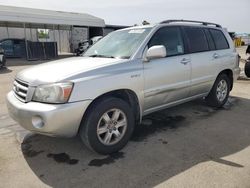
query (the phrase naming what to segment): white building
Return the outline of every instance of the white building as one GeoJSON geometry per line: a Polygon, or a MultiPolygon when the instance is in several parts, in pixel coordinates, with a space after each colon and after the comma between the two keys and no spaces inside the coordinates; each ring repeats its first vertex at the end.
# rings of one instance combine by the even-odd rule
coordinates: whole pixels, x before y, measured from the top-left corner
{"type": "Polygon", "coordinates": [[[31,41],[39,41],[38,31],[44,30],[49,36],[39,40],[52,41],[57,42],[58,51],[62,53],[65,52],[71,52],[77,47],[79,42],[86,40],[94,36],[103,35],[104,31],[105,23],[103,19],[88,14],[80,13],[76,13],[56,11],[36,9],[17,7],[8,6],[4,6],[0,5],[0,39],[13,38],[18,38],[25,39],[31,41]]]}

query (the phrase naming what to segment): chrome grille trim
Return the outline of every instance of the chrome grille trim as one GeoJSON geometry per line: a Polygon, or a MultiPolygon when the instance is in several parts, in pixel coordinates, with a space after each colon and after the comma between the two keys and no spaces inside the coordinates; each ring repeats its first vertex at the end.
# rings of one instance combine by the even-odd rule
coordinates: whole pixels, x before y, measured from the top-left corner
{"type": "Polygon", "coordinates": [[[15,95],[19,100],[23,102],[27,102],[27,98],[29,87],[30,86],[26,83],[22,81],[16,79],[14,82],[13,90],[15,95]]]}
{"type": "Polygon", "coordinates": [[[16,81],[14,81],[14,85],[18,86],[19,88],[25,91],[28,91],[28,86],[24,86],[19,83],[16,81]]]}

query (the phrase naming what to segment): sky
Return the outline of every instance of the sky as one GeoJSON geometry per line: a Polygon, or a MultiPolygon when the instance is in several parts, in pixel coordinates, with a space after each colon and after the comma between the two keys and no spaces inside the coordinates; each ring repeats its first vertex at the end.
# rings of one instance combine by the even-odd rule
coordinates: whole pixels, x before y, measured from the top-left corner
{"type": "Polygon", "coordinates": [[[43,9],[64,11],[84,13],[88,13],[104,19],[106,24],[123,25],[129,25],[140,24],[144,19],[151,23],[155,23],[169,19],[184,19],[199,20],[218,23],[225,27],[230,31],[233,31],[239,33],[250,33],[250,0],[59,0],[55,1],[49,0],[0,0],[0,4],[3,5],[17,6],[43,9]]]}

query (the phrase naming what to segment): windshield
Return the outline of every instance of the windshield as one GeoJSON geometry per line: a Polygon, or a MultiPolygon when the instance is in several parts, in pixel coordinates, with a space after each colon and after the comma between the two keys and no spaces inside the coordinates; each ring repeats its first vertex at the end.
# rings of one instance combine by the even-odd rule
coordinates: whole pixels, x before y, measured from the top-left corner
{"type": "Polygon", "coordinates": [[[142,42],[151,30],[151,28],[145,28],[141,29],[137,28],[139,29],[120,30],[120,31],[113,32],[108,35],[99,41],[86,51],[84,55],[82,56],[89,57],[99,57],[116,58],[120,58],[124,59],[128,58],[132,55],[142,42]]]}

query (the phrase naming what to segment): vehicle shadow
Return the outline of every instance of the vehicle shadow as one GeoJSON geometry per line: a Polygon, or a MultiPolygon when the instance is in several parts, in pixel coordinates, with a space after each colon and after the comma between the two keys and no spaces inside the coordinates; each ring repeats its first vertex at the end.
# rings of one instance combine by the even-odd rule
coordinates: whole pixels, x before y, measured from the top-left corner
{"type": "Polygon", "coordinates": [[[0,74],[4,74],[12,72],[12,70],[7,68],[8,67],[4,67],[0,69],[0,74]]]}
{"type": "Polygon", "coordinates": [[[46,184],[53,187],[142,187],[153,187],[186,170],[202,162],[208,161],[212,161],[237,168],[242,168],[245,166],[222,158],[240,151],[250,145],[250,127],[247,118],[250,111],[250,100],[242,98],[231,97],[228,103],[221,109],[214,109],[206,106],[202,100],[195,101],[155,113],[145,117],[142,124],[137,126],[133,137],[127,146],[121,151],[115,154],[103,156],[93,153],[86,148],[78,137],[70,139],[54,138],[37,135],[27,138],[21,146],[23,155],[33,172],[46,184]]]}

